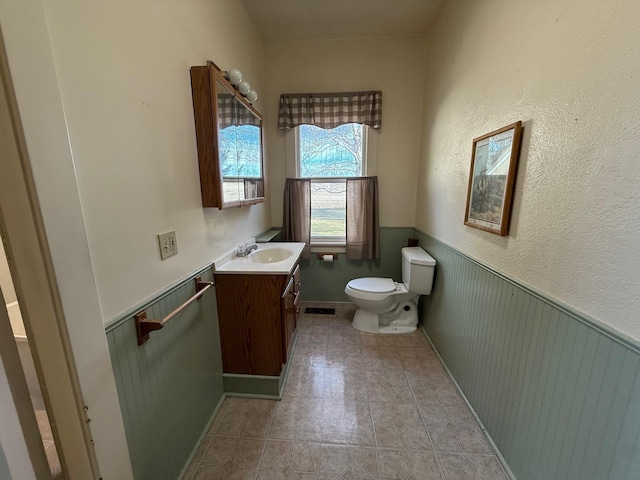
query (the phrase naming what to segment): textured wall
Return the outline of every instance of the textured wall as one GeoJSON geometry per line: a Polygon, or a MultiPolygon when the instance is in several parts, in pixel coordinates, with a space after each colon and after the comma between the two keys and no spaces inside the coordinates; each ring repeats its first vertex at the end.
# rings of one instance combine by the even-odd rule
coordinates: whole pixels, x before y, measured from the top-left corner
{"type": "Polygon", "coordinates": [[[639,3],[635,1],[524,1],[490,0],[481,2],[453,0],[446,2],[427,39],[423,143],[419,176],[416,227],[423,231],[639,340],[640,280],[640,164],[638,154],[640,146],[640,54],[639,3]],[[524,124],[524,136],[509,237],[501,238],[463,225],[472,138],[520,119],[524,124]]]}
{"type": "MultiPolygon", "coordinates": [[[[260,94],[264,94],[264,54],[261,40],[242,4],[232,0],[179,2],[88,2],[67,0],[60,2],[45,2],[53,51],[77,174],[78,184],[103,318],[105,322],[223,253],[237,243],[271,227],[269,203],[223,211],[202,208],[201,202],[189,70],[191,65],[203,65],[208,58],[222,68],[238,67],[260,94]],[[165,261],[160,260],[155,234],[176,230],[179,254],[165,261]]],[[[256,107],[263,111],[264,103],[259,100],[256,107]]]]}
{"type": "Polygon", "coordinates": [[[282,221],[282,200],[287,158],[285,134],[276,129],[280,93],[379,90],[383,91],[383,106],[382,129],[373,133],[377,146],[376,172],[379,177],[380,199],[380,224],[384,226],[402,226],[413,225],[415,215],[417,162],[419,157],[422,89],[424,71],[423,44],[421,37],[386,38],[267,44],[267,119],[271,127],[267,133],[269,155],[270,190],[272,198],[272,225],[280,226],[282,221]]]}

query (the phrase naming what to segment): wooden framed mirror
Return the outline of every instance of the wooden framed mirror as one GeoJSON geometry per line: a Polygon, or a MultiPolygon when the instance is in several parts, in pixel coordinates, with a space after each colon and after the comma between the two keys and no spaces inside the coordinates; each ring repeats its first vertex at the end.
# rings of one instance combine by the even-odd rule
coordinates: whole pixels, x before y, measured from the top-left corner
{"type": "Polygon", "coordinates": [[[263,129],[263,116],[241,96],[224,77],[216,65],[210,62],[205,66],[191,66],[191,79],[202,199],[203,207],[229,208],[264,202],[263,129]]]}

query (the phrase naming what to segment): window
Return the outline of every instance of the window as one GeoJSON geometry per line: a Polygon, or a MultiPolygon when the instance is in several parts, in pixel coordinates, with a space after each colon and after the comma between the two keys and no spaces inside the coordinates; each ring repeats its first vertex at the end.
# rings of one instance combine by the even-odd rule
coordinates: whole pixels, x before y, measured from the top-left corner
{"type": "Polygon", "coordinates": [[[359,177],[365,174],[367,126],[351,122],[332,129],[324,129],[310,125],[302,125],[297,128],[297,176],[311,179],[311,244],[336,243],[345,243],[346,235],[346,177],[359,177]]]}

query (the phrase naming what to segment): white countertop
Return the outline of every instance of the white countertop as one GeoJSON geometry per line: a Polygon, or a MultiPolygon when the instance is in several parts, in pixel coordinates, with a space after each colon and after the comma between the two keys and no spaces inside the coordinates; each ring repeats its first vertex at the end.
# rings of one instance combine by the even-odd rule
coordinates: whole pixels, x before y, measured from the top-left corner
{"type": "Polygon", "coordinates": [[[237,257],[235,248],[226,253],[214,260],[214,273],[219,274],[290,274],[298,262],[302,253],[305,243],[299,242],[270,242],[260,244],[257,250],[246,256],[242,257],[237,257]],[[257,251],[266,250],[271,248],[276,248],[285,249],[291,252],[291,256],[283,260],[269,263],[257,263],[250,256],[257,251]]]}

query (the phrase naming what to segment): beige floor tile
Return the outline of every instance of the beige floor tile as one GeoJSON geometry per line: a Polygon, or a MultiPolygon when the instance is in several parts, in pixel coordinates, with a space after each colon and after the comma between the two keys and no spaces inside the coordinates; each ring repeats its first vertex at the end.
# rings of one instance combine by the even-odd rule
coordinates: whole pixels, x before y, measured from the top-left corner
{"type": "Polygon", "coordinates": [[[205,464],[217,465],[221,466],[227,470],[233,467],[257,467],[260,459],[265,442],[261,440],[245,438],[219,437],[217,436],[212,438],[200,461],[205,464]]]}
{"type": "Polygon", "coordinates": [[[379,471],[376,453],[376,449],[363,447],[348,447],[349,463],[349,469],[356,477],[373,478],[377,478],[379,475],[379,471]]]}
{"type": "Polygon", "coordinates": [[[392,335],[393,340],[395,345],[399,347],[428,347],[428,343],[426,339],[421,332],[415,332],[415,333],[404,335],[392,335]]]}
{"type": "Polygon", "coordinates": [[[290,463],[292,444],[290,441],[278,441],[268,440],[265,444],[264,449],[260,463],[260,469],[280,470],[290,463]]]}
{"type": "Polygon", "coordinates": [[[320,445],[320,456],[318,468],[318,474],[341,476],[346,472],[349,466],[348,451],[346,446],[320,445]]]}
{"type": "Polygon", "coordinates": [[[200,462],[204,454],[208,448],[210,443],[211,443],[212,437],[210,436],[205,436],[203,440],[202,440],[193,460],[195,463],[200,462]]]}
{"type": "Polygon", "coordinates": [[[410,471],[408,462],[404,450],[397,450],[377,449],[377,459],[380,478],[398,480],[402,480],[406,479],[410,471]]]}
{"type": "Polygon", "coordinates": [[[287,478],[287,480],[320,480],[320,478],[317,474],[313,473],[295,472],[292,475],[287,478]]]}
{"type": "Polygon", "coordinates": [[[283,474],[283,473],[279,471],[263,470],[258,470],[256,480],[285,480],[286,478],[283,474]]]}
{"type": "Polygon", "coordinates": [[[229,437],[213,437],[210,442],[207,448],[203,454],[200,460],[203,463],[222,466],[232,460],[236,439],[229,437]]]}
{"type": "Polygon", "coordinates": [[[297,422],[295,418],[289,415],[275,415],[272,421],[267,437],[270,439],[289,440],[294,440],[297,428],[297,422]]]}
{"type": "Polygon", "coordinates": [[[402,480],[507,480],[503,469],[475,420],[432,349],[421,333],[389,336],[365,334],[353,329],[350,323],[354,310],[349,304],[336,304],[336,316],[301,315],[297,342],[281,401],[240,398],[226,398],[196,455],[185,480],[239,479],[246,480],[363,480],[369,479],[402,480]]]}
{"type": "Polygon", "coordinates": [[[429,429],[446,426],[449,422],[449,416],[439,402],[426,404],[421,403],[421,399],[418,399],[418,404],[425,426],[429,429]]]}
{"type": "Polygon", "coordinates": [[[479,427],[474,428],[462,427],[458,427],[455,433],[456,438],[460,444],[463,451],[469,453],[492,453],[491,447],[489,445],[479,427]]]}
{"type": "Polygon", "coordinates": [[[350,351],[346,354],[329,354],[325,355],[325,359],[324,366],[330,368],[335,368],[347,370],[362,374],[365,367],[362,357],[359,355],[352,355],[353,351],[350,351]]]}
{"type": "Polygon", "coordinates": [[[232,458],[233,463],[237,467],[246,467],[257,468],[259,464],[261,455],[265,445],[265,441],[245,438],[241,438],[236,441],[232,458]]]}
{"type": "Polygon", "coordinates": [[[406,456],[411,477],[412,477],[416,480],[441,480],[442,478],[436,455],[430,452],[423,452],[407,451],[406,456]]]}
{"type": "Polygon", "coordinates": [[[319,443],[312,442],[294,441],[293,443],[290,464],[294,471],[301,472],[316,473],[317,471],[319,461],[320,445],[319,443]]]}
{"type": "Polygon", "coordinates": [[[433,445],[433,447],[436,452],[462,452],[462,448],[455,435],[457,427],[453,423],[448,423],[447,425],[427,429],[433,445]]]}
{"type": "Polygon", "coordinates": [[[477,480],[506,480],[507,477],[503,469],[495,455],[467,455],[466,459],[477,480]]]}
{"type": "Polygon", "coordinates": [[[225,474],[225,480],[255,480],[258,471],[256,469],[242,468],[238,468],[236,467],[231,470],[225,474]]]}
{"type": "Polygon", "coordinates": [[[220,480],[225,478],[225,473],[222,467],[218,465],[205,465],[201,464],[196,470],[193,480],[220,480]]]}

